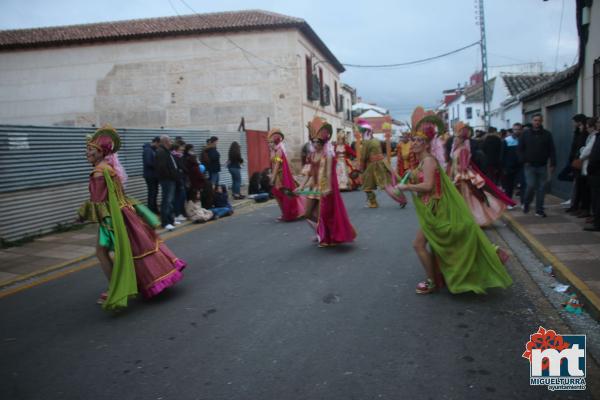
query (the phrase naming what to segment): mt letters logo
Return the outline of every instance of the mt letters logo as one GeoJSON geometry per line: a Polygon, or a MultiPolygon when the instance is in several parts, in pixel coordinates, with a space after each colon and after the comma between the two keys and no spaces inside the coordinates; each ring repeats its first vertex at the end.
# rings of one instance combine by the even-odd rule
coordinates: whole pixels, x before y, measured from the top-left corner
{"type": "Polygon", "coordinates": [[[559,335],[553,330],[547,330],[540,326],[537,332],[531,335],[529,341],[525,344],[526,350],[521,357],[528,359],[530,363],[530,385],[545,385],[550,390],[586,390],[586,335],[559,335]]]}

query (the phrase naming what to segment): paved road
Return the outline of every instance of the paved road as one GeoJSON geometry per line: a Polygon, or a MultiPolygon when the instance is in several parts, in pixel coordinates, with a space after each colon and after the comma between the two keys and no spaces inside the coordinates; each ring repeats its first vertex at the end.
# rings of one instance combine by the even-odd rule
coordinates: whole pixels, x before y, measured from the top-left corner
{"type": "Polygon", "coordinates": [[[403,211],[384,198],[378,211],[363,208],[363,193],[344,194],[350,216],[360,235],[355,244],[320,250],[310,241],[311,233],[306,223],[275,223],[278,209],[273,205],[249,210],[169,241],[170,248],[190,262],[184,281],[153,301],[136,301],[117,317],[106,313],[93,303],[105,284],[98,268],[85,270],[0,300],[0,399],[290,399],[480,399],[591,398],[591,393],[552,393],[541,387],[530,388],[528,362],[520,357],[529,336],[540,324],[564,333],[568,330],[516,262],[508,266],[516,284],[508,290],[491,292],[488,296],[466,295],[453,296],[444,291],[427,297],[414,294],[414,285],[424,276],[410,245],[418,222],[410,205],[403,211]]]}

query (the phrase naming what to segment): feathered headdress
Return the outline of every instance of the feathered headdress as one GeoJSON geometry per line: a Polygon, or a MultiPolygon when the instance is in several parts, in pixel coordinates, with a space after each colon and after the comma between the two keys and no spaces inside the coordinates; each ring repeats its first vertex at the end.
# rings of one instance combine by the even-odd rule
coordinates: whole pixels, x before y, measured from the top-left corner
{"type": "Polygon", "coordinates": [[[433,115],[427,115],[418,121],[414,129],[416,130],[415,136],[422,137],[430,141],[436,136],[436,134],[440,135],[444,133],[445,126],[442,120],[436,115],[432,114],[433,115]]]}
{"type": "Polygon", "coordinates": [[[105,156],[111,154],[116,153],[120,149],[121,145],[121,141],[120,137],[114,128],[110,124],[106,124],[97,130],[88,140],[87,145],[94,147],[101,151],[105,156]]]}

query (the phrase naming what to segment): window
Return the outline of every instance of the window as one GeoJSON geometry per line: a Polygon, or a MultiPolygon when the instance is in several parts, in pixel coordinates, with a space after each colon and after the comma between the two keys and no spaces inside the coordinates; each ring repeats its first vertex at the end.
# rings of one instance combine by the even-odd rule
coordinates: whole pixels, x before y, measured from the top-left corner
{"type": "Polygon", "coordinates": [[[595,117],[600,117],[600,57],[594,61],[593,70],[593,113],[595,117]]]}
{"type": "Polygon", "coordinates": [[[337,81],[334,81],[334,103],[336,112],[340,112],[340,101],[338,93],[338,86],[337,81]]]}
{"type": "Polygon", "coordinates": [[[307,96],[308,100],[312,100],[313,86],[312,87],[313,82],[312,69],[312,62],[310,57],[306,56],[306,78],[307,92],[307,96]]]}
{"type": "Polygon", "coordinates": [[[472,113],[472,107],[467,107],[466,110],[466,119],[471,119],[473,118],[472,113]]]}
{"type": "Polygon", "coordinates": [[[325,102],[324,96],[323,79],[323,72],[322,68],[319,67],[319,71],[318,80],[319,78],[320,102],[322,106],[325,102]]]}

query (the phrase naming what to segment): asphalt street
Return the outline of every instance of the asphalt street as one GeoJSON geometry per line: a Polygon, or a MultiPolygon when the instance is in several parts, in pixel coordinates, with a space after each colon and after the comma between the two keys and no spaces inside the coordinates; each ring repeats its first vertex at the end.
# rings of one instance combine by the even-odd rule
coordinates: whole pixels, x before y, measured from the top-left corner
{"type": "Polygon", "coordinates": [[[379,193],[380,209],[364,209],[364,195],[358,192],[344,194],[348,212],[359,234],[355,243],[334,248],[318,248],[311,240],[313,234],[305,222],[277,223],[278,209],[275,204],[251,208],[168,241],[173,252],[190,262],[183,281],[152,301],[134,300],[128,309],[114,316],[93,303],[107,284],[97,266],[0,299],[0,399],[207,399],[282,399],[524,399],[591,398],[597,388],[590,379],[598,368],[588,359],[588,390],[581,392],[550,392],[544,387],[529,386],[529,362],[521,357],[527,341],[540,325],[564,334],[568,329],[520,265],[513,260],[507,266],[516,284],[506,290],[495,290],[486,295],[451,295],[445,290],[429,296],[415,295],[414,286],[425,276],[411,246],[418,224],[411,204],[403,210],[379,193]]]}

